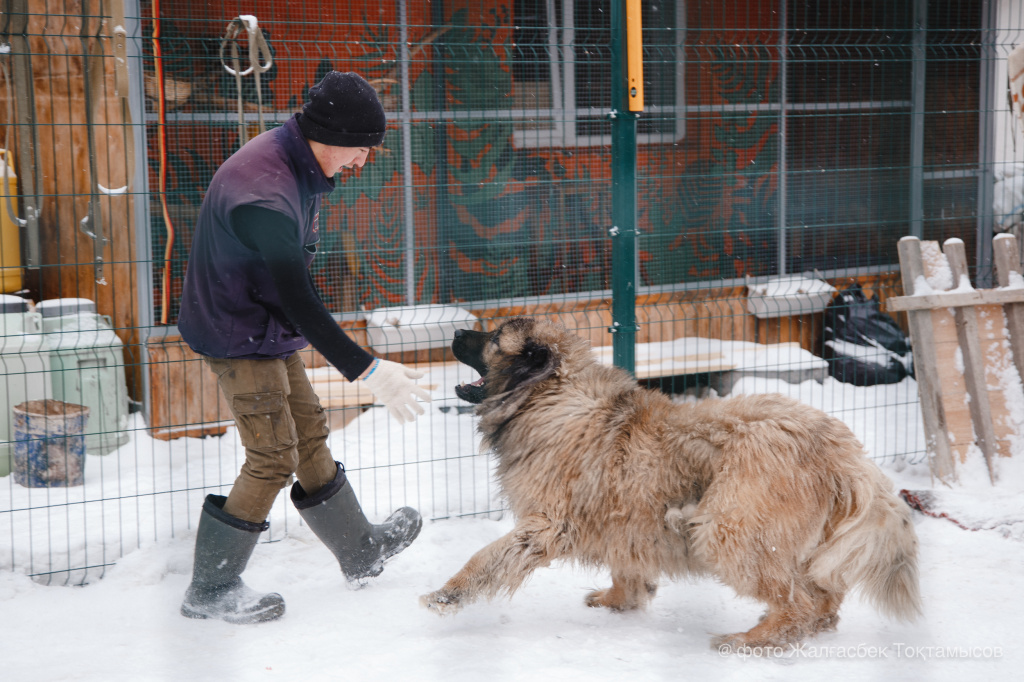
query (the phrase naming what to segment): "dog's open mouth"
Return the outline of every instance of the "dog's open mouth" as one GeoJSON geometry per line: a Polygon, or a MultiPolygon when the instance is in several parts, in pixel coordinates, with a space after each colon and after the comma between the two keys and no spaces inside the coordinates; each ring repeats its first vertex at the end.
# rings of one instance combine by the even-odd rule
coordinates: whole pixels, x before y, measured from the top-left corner
{"type": "Polygon", "coordinates": [[[471,330],[456,330],[451,347],[453,354],[458,361],[473,369],[480,375],[479,379],[470,383],[459,384],[455,389],[456,395],[463,400],[473,404],[480,404],[487,398],[487,392],[485,378],[488,373],[488,368],[483,360],[484,348],[492,337],[490,333],[471,330]]]}
{"type": "Polygon", "coordinates": [[[485,378],[482,377],[470,383],[463,383],[456,386],[455,391],[458,397],[468,402],[475,404],[480,404],[486,397],[485,378]]]}

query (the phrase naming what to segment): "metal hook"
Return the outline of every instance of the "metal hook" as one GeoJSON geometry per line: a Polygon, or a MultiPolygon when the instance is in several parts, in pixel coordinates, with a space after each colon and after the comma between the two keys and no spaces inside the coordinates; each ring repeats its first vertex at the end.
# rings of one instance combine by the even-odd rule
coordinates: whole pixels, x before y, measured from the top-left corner
{"type": "Polygon", "coordinates": [[[254,76],[257,98],[259,128],[261,132],[265,130],[263,115],[262,91],[260,75],[273,67],[273,60],[270,49],[254,15],[243,15],[231,20],[227,26],[225,36],[220,45],[220,61],[226,72],[235,77],[239,120],[240,144],[244,144],[247,139],[244,118],[241,77],[251,74],[254,76]],[[241,69],[237,40],[244,30],[248,36],[249,67],[244,70],[241,69]],[[225,59],[225,48],[230,44],[231,66],[225,59]]]}

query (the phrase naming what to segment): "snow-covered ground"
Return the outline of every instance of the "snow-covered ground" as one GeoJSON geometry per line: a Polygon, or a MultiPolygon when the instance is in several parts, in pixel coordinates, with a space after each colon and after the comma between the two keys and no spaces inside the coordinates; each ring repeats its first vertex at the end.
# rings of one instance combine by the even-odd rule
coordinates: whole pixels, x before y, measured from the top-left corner
{"type": "MultiPolygon", "coordinates": [[[[361,590],[346,586],[331,555],[281,499],[271,514],[273,529],[257,547],[244,578],[253,588],[279,591],[289,610],[280,621],[249,627],[181,618],[177,608],[190,578],[195,522],[205,492],[226,491],[241,461],[235,430],[220,438],[153,441],[138,420],[131,442],[109,456],[87,458],[86,485],[79,489],[30,491],[0,477],[0,509],[23,510],[0,519],[0,680],[84,680],[702,680],[952,680],[1015,677],[1024,663],[1018,632],[1024,631],[1024,452],[998,463],[1000,483],[992,488],[980,460],[964,466],[955,508],[971,520],[997,519],[996,529],[969,532],[946,520],[916,514],[925,616],[912,625],[886,621],[855,595],[843,605],[838,631],[807,641],[804,647],[757,658],[721,654],[708,646],[712,634],[747,630],[762,610],[711,580],[665,582],[647,611],[621,614],[586,608],[585,592],[608,583],[607,573],[563,565],[540,570],[514,598],[473,604],[452,618],[440,618],[418,606],[418,596],[437,588],[478,549],[511,529],[512,520],[499,514],[460,516],[500,507],[485,455],[479,455],[472,414],[459,414],[449,387],[471,376],[428,376],[439,387],[437,400],[415,424],[401,427],[375,408],[332,436],[332,449],[345,462],[370,518],[378,520],[401,503],[416,506],[429,518],[418,541],[361,590]],[[82,576],[55,573],[55,585],[42,585],[25,575],[30,562],[34,572],[117,561],[103,573],[93,570],[85,587],[63,586],[82,576]]],[[[934,488],[922,455],[907,460],[896,453],[924,451],[914,382],[860,389],[828,379],[824,384],[743,379],[733,392],[784,391],[848,422],[898,489],[934,488]]]]}

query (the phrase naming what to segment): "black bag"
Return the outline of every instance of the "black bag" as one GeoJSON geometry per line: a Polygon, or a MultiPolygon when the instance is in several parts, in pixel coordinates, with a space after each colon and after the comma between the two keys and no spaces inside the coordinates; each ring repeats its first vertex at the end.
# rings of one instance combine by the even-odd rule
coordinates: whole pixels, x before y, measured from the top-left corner
{"type": "Polygon", "coordinates": [[[829,374],[840,381],[860,386],[868,386],[884,383],[897,383],[907,376],[913,376],[911,346],[909,340],[893,319],[881,311],[877,296],[867,299],[859,283],[841,291],[825,310],[823,357],[829,362],[829,374]],[[876,349],[877,353],[851,354],[844,344],[851,344],[869,349],[876,349]]]}

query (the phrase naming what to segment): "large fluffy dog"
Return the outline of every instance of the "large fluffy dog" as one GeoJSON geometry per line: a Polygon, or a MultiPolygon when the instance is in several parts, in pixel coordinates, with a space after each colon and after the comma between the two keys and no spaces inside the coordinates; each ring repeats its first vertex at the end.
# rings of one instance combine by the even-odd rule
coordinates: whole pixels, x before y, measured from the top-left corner
{"type": "Polygon", "coordinates": [[[586,604],[621,610],[642,607],[655,593],[660,575],[711,574],[743,595],[765,602],[768,613],[749,631],[716,638],[714,645],[780,646],[835,627],[844,595],[857,585],[880,610],[893,617],[909,620],[918,614],[917,541],[907,506],[891,492],[891,484],[864,455],[861,445],[843,422],[781,395],[757,395],[677,405],[661,392],[641,388],[627,372],[596,362],[586,341],[547,321],[513,317],[491,333],[458,331],[452,346],[456,358],[480,372],[482,380],[456,388],[458,396],[478,405],[479,430],[498,458],[497,477],[517,522],[513,531],[476,553],[441,589],[420,598],[425,607],[449,614],[480,597],[514,592],[533,570],[559,558],[610,568],[613,586],[587,594],[586,604]]]}

